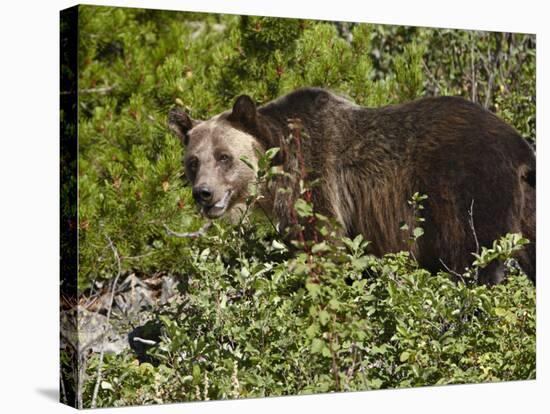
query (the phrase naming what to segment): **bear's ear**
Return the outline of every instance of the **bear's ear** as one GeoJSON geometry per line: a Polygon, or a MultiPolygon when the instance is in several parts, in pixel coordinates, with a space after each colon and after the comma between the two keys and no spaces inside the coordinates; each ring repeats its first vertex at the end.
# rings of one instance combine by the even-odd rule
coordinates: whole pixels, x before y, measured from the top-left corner
{"type": "Polygon", "coordinates": [[[256,106],[253,100],[249,96],[245,95],[240,95],[237,99],[229,116],[230,120],[241,124],[244,126],[250,127],[256,124],[256,117],[257,115],[256,106]]]}
{"type": "Polygon", "coordinates": [[[177,136],[181,139],[185,146],[188,144],[188,133],[197,123],[196,121],[190,118],[188,114],[178,107],[175,107],[170,110],[168,117],[168,125],[170,130],[177,136]]]}

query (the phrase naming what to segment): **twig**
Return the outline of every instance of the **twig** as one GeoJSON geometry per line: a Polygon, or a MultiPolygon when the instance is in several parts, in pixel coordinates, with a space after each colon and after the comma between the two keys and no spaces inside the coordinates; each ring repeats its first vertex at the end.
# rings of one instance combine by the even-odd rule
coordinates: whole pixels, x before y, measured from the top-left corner
{"type": "Polygon", "coordinates": [[[67,95],[76,94],[78,91],[78,94],[95,94],[93,93],[102,94],[107,94],[114,90],[117,86],[116,84],[115,85],[93,88],[88,88],[71,91],[61,91],[60,94],[63,95],[67,95]]]}
{"type": "Polygon", "coordinates": [[[69,404],[66,393],[64,381],[63,371],[61,371],[60,380],[61,401],[62,403],[69,404]]]}
{"type": "MultiPolygon", "coordinates": [[[[329,350],[332,358],[332,369],[334,377],[336,389],[338,392],[341,391],[339,373],[338,360],[336,352],[334,349],[333,343],[334,339],[333,332],[329,331],[331,332],[328,332],[329,346],[329,350]]],[[[336,321],[336,317],[337,316],[333,315],[333,325],[336,321]]]]}
{"type": "Polygon", "coordinates": [[[200,229],[194,232],[190,232],[180,233],[172,231],[167,225],[163,223],[163,226],[167,232],[167,234],[175,237],[182,238],[197,238],[203,236],[208,230],[212,225],[214,223],[211,221],[207,221],[200,229]]]}
{"type": "Polygon", "coordinates": [[[123,260],[135,260],[150,256],[151,255],[155,253],[153,252],[149,252],[144,254],[135,256],[124,256],[120,258],[123,260]]]}
{"type": "Polygon", "coordinates": [[[468,212],[469,216],[469,224],[473,234],[476,246],[476,254],[479,254],[479,250],[480,248],[478,239],[474,224],[473,212],[474,200],[475,199],[472,199],[470,208],[468,212]]]}
{"type": "Polygon", "coordinates": [[[329,350],[331,354],[332,362],[332,369],[334,377],[335,384],[336,390],[337,392],[341,391],[340,384],[339,374],[338,363],[336,353],[333,347],[333,338],[332,333],[329,333],[329,350]]]}
{"type": "Polygon", "coordinates": [[[351,345],[352,355],[352,363],[348,369],[346,375],[346,381],[349,389],[349,383],[351,380],[355,371],[356,366],[357,348],[357,347],[354,341],[351,345]]]}
{"type": "MultiPolygon", "coordinates": [[[[118,269],[117,274],[115,278],[111,287],[111,292],[109,300],[109,305],[107,309],[106,321],[104,326],[106,327],[109,323],[110,318],[115,294],[116,287],[119,278],[122,272],[121,267],[121,260],[117,250],[112,241],[108,235],[106,235],[110,247],[116,260],[118,269]]],[[[98,394],[101,381],[102,373],[102,369],[104,354],[105,343],[107,335],[104,334],[102,343],[96,377],[96,383],[94,387],[93,395],[91,403],[91,408],[96,408],[96,402],[98,394]]]]}
{"type": "Polygon", "coordinates": [[[475,62],[474,53],[474,47],[473,36],[470,36],[471,41],[470,50],[471,66],[470,64],[472,88],[471,93],[471,100],[476,103],[477,91],[477,86],[475,62]]]}
{"type": "Polygon", "coordinates": [[[465,281],[462,275],[459,273],[449,268],[441,258],[439,258],[440,263],[441,263],[447,272],[457,277],[465,284],[465,281]]]}
{"type": "Polygon", "coordinates": [[[494,55],[491,52],[491,47],[488,48],[487,56],[488,64],[485,60],[481,59],[486,72],[488,76],[488,80],[484,107],[487,109],[489,108],[493,95],[494,84],[495,74],[496,70],[500,67],[501,43],[501,39],[499,36],[496,40],[496,46],[494,55]]]}
{"type": "Polygon", "coordinates": [[[427,74],[431,81],[434,87],[434,94],[436,95],[440,94],[443,88],[441,87],[439,82],[428,66],[424,60],[422,60],[422,63],[424,71],[427,74]]]}
{"type": "Polygon", "coordinates": [[[265,209],[261,204],[262,203],[257,203],[257,204],[259,208],[267,219],[277,235],[281,238],[283,237],[282,235],[277,228],[271,217],[265,209]]]}
{"type": "MultiPolygon", "coordinates": [[[[474,199],[472,199],[471,205],[469,211],[468,210],[469,217],[468,221],[472,232],[474,237],[476,248],[476,254],[479,255],[479,252],[480,248],[478,239],[477,234],[475,229],[473,213],[474,199]]],[[[477,266],[475,269],[474,275],[474,279],[477,284],[479,277],[479,272],[477,266]]]]}

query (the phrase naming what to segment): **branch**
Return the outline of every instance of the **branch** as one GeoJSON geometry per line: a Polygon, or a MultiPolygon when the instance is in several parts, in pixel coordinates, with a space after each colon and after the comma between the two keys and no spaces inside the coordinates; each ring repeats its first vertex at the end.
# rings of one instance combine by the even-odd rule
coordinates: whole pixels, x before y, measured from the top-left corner
{"type": "MultiPolygon", "coordinates": [[[[480,248],[478,239],[477,234],[475,229],[473,213],[474,199],[472,199],[471,205],[469,211],[468,210],[469,217],[468,221],[469,225],[474,237],[476,248],[476,254],[479,255],[480,251],[479,253],[480,248]]],[[[479,271],[477,267],[476,266],[474,275],[474,279],[476,283],[477,284],[479,277],[479,271]]]]}
{"type": "Polygon", "coordinates": [[[107,94],[114,90],[115,89],[117,85],[110,85],[112,86],[108,86],[93,88],[89,88],[81,89],[73,91],[61,91],[60,94],[62,95],[83,94],[95,94],[93,93],[102,94],[107,94]]]}
{"type": "Polygon", "coordinates": [[[484,107],[487,109],[490,107],[493,94],[494,85],[495,73],[500,66],[501,44],[501,37],[497,37],[496,44],[495,52],[493,55],[491,52],[491,47],[488,48],[487,56],[488,64],[482,59],[481,59],[486,72],[488,76],[488,79],[486,95],[484,107]]]}
{"type": "Polygon", "coordinates": [[[441,258],[439,258],[440,263],[441,263],[447,272],[453,275],[459,279],[465,284],[465,281],[462,275],[459,273],[449,268],[441,258]]]}
{"type": "Polygon", "coordinates": [[[469,211],[468,210],[469,218],[469,224],[473,234],[476,246],[476,254],[479,254],[479,250],[480,248],[478,239],[474,224],[473,212],[474,200],[473,198],[471,204],[469,211]]]}
{"type": "MultiPolygon", "coordinates": [[[[108,235],[106,235],[110,247],[116,260],[118,269],[117,274],[115,278],[111,287],[111,291],[107,311],[105,326],[108,326],[111,314],[115,293],[117,283],[120,276],[122,272],[121,269],[121,260],[117,250],[112,241],[108,235]]],[[[105,343],[107,335],[104,334],[102,343],[96,377],[96,383],[94,387],[93,395],[91,403],[91,408],[96,408],[96,402],[99,390],[99,387],[101,382],[105,343]]]]}
{"type": "Polygon", "coordinates": [[[477,92],[476,68],[475,64],[474,49],[475,45],[472,36],[470,36],[471,43],[470,46],[470,57],[471,63],[470,61],[471,79],[472,84],[471,87],[472,87],[471,94],[471,99],[474,103],[476,102],[477,92]]]}
{"type": "Polygon", "coordinates": [[[436,95],[440,94],[443,88],[441,86],[439,82],[428,66],[424,60],[422,60],[422,63],[424,71],[427,74],[431,81],[433,85],[435,94],[436,95]]]}
{"type": "Polygon", "coordinates": [[[203,236],[208,230],[212,225],[214,223],[211,221],[207,221],[200,229],[194,232],[190,232],[180,233],[172,231],[166,224],[163,224],[163,226],[167,232],[167,234],[175,237],[182,238],[197,238],[203,236]]]}
{"type": "Polygon", "coordinates": [[[64,381],[64,376],[62,371],[61,370],[60,381],[60,386],[61,402],[66,404],[69,405],[69,402],[67,398],[64,381]]]}

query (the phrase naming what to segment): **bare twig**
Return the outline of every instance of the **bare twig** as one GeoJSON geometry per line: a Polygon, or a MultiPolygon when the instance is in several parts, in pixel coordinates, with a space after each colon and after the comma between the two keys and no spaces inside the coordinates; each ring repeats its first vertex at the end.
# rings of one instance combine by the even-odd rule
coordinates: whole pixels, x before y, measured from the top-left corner
{"type": "Polygon", "coordinates": [[[207,221],[200,229],[194,232],[190,232],[180,233],[172,231],[166,224],[163,224],[163,226],[167,232],[167,234],[175,237],[182,238],[197,238],[203,236],[208,230],[212,225],[214,223],[211,221],[207,221]]]}
{"type": "MultiPolygon", "coordinates": [[[[112,241],[108,235],[106,235],[108,242],[117,263],[117,274],[113,281],[111,288],[111,293],[110,295],[105,324],[105,328],[109,323],[117,284],[122,272],[121,260],[118,252],[112,241]]],[[[91,408],[96,408],[96,403],[102,376],[102,369],[104,354],[105,343],[107,335],[104,334],[102,343],[96,377],[96,382],[94,388],[93,395],[91,403],[91,408]]]]}
{"type": "MultiPolygon", "coordinates": [[[[479,255],[480,247],[477,235],[475,228],[473,213],[474,200],[473,198],[468,213],[469,218],[468,219],[469,225],[473,235],[475,241],[476,249],[476,254],[479,255]]],[[[444,262],[441,258],[439,260],[440,262],[446,270],[448,272],[453,275],[457,277],[464,283],[465,283],[463,276],[459,273],[449,268],[444,262]]],[[[477,269],[474,274],[474,279],[477,284],[478,277],[477,269]]]]}
{"type": "Polygon", "coordinates": [[[348,385],[352,378],[356,368],[357,358],[357,347],[354,341],[351,345],[352,355],[352,363],[349,367],[346,374],[346,381],[348,385]]]}
{"type": "MultiPolygon", "coordinates": [[[[469,211],[468,210],[469,218],[468,220],[470,228],[474,237],[476,248],[476,254],[479,255],[480,251],[480,247],[479,242],[475,228],[473,213],[474,202],[474,198],[472,200],[469,211]]],[[[479,273],[478,268],[475,268],[474,273],[474,279],[477,284],[479,277],[479,273]]]]}
{"type": "Polygon", "coordinates": [[[137,260],[142,258],[147,257],[155,253],[153,252],[149,252],[141,255],[131,256],[124,256],[120,258],[123,260],[137,260]]]}
{"type": "Polygon", "coordinates": [[[487,54],[487,59],[488,63],[482,60],[488,79],[485,102],[484,106],[487,110],[491,104],[492,99],[493,95],[495,75],[496,71],[500,68],[501,44],[501,37],[496,37],[496,47],[494,53],[491,53],[491,49],[489,46],[487,54]]]}
{"type": "Polygon", "coordinates": [[[61,402],[67,404],[69,404],[69,402],[68,402],[65,388],[63,372],[61,372],[60,381],[60,386],[61,402]]]}
{"type": "Polygon", "coordinates": [[[476,254],[479,254],[479,250],[480,248],[478,239],[477,234],[475,229],[473,213],[474,199],[472,199],[470,208],[468,212],[469,216],[469,224],[473,234],[476,246],[476,254]]]}
{"type": "Polygon", "coordinates": [[[110,85],[112,86],[107,86],[94,88],[90,88],[80,89],[77,91],[61,91],[60,94],[63,95],[69,95],[74,94],[77,92],[80,94],[95,94],[93,93],[102,94],[107,94],[114,90],[117,86],[118,85],[110,85]]]}
{"type": "Polygon", "coordinates": [[[472,81],[471,90],[471,100],[476,103],[477,93],[477,82],[476,78],[475,55],[474,50],[475,44],[473,39],[473,35],[470,36],[471,41],[470,48],[470,57],[471,83],[472,81]]]}
{"type": "Polygon", "coordinates": [[[487,59],[482,58],[481,56],[480,60],[485,71],[488,77],[487,82],[485,94],[484,108],[488,109],[490,104],[493,93],[495,72],[492,68],[493,64],[493,60],[490,47],[488,48],[487,55],[487,59]]]}
{"type": "Polygon", "coordinates": [[[282,235],[273,221],[270,215],[261,204],[262,203],[257,203],[257,204],[259,208],[267,219],[270,224],[274,230],[277,235],[281,238],[284,236],[282,235]]]}
{"type": "MultiPolygon", "coordinates": [[[[335,385],[337,391],[342,391],[340,384],[339,371],[338,358],[336,352],[334,348],[334,339],[333,332],[328,332],[329,345],[329,349],[332,359],[332,369],[334,377],[335,385]]],[[[337,318],[333,314],[333,323],[335,323],[337,318]]]]}
{"type": "Polygon", "coordinates": [[[439,95],[442,91],[443,89],[433,73],[424,60],[422,60],[423,70],[424,68],[424,73],[426,73],[430,79],[433,85],[435,95],[439,95]]]}
{"type": "Polygon", "coordinates": [[[449,268],[441,258],[439,258],[440,263],[441,263],[447,272],[453,275],[458,278],[464,283],[465,283],[465,281],[462,275],[459,273],[449,268]]]}

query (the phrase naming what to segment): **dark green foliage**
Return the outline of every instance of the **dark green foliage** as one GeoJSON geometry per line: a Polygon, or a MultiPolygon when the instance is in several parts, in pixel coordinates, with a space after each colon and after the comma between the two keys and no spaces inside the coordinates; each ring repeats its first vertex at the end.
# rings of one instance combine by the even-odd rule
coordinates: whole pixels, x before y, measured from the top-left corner
{"type": "MultiPolygon", "coordinates": [[[[218,221],[205,237],[181,240],[167,235],[163,225],[179,231],[194,231],[204,222],[196,210],[181,167],[182,146],[166,127],[166,115],[173,104],[185,107],[194,118],[206,118],[229,108],[237,95],[246,93],[262,103],[302,86],[323,86],[350,97],[359,104],[377,106],[434,94],[458,94],[475,99],[498,113],[527,137],[534,140],[534,36],[369,25],[339,25],[317,21],[165,12],[80,6],[79,105],[79,289],[83,297],[118,274],[108,237],[120,254],[123,273],[145,275],[159,271],[180,275],[185,292],[163,309],[150,317],[162,321],[165,333],[162,343],[150,353],[161,365],[139,364],[129,352],[105,358],[98,406],[151,403],[474,382],[527,379],[535,377],[535,289],[523,275],[511,274],[507,283],[495,287],[477,286],[469,281],[480,262],[463,274],[464,281],[452,282],[447,274],[430,275],[405,252],[376,258],[363,253],[368,242],[361,238],[322,242],[290,253],[262,214],[245,219],[239,227],[218,221]],[[472,84],[471,60],[473,55],[476,80],[472,84]],[[497,59],[491,55],[496,50],[504,55],[497,59]]],[[[92,399],[98,356],[91,356],[83,401],[92,399]]],[[[421,220],[410,232],[412,244],[422,235],[421,220]]],[[[304,216],[313,214],[306,199],[297,209],[304,216]]],[[[520,239],[503,239],[510,253],[520,239]]],[[[417,194],[416,207],[421,207],[422,197],[417,194]]],[[[491,251],[477,260],[490,260],[491,251]]],[[[316,217],[321,228],[326,220],[316,217]]]]}
{"type": "Polygon", "coordinates": [[[418,61],[418,69],[424,73],[423,89],[427,95],[459,95],[478,103],[496,113],[512,125],[528,140],[535,142],[535,102],[536,98],[535,69],[535,46],[536,40],[534,35],[492,32],[469,31],[392,26],[378,26],[378,30],[373,32],[371,53],[375,67],[376,78],[385,79],[398,56],[413,45],[423,46],[423,62],[418,61]]]}

